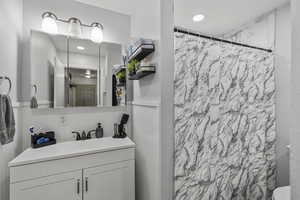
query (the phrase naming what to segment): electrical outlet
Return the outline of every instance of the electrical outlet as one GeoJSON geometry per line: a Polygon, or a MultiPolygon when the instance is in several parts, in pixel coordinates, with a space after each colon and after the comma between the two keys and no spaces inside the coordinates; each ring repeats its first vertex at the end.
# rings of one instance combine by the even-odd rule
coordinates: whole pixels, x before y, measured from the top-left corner
{"type": "Polygon", "coordinates": [[[61,116],[60,119],[61,124],[64,125],[66,122],[67,121],[65,116],[61,116]]]}

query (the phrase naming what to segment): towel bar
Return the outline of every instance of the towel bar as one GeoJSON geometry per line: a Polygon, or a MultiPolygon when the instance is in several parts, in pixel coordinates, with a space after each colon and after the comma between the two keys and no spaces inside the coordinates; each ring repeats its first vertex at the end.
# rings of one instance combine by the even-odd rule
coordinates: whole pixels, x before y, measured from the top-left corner
{"type": "MultiPolygon", "coordinates": [[[[12,82],[10,78],[6,76],[2,76],[1,78],[0,76],[0,80],[8,80],[9,82],[9,89],[7,95],[9,95],[11,91],[12,87],[12,82]]],[[[0,86],[2,83],[3,82],[0,82],[0,86]]]]}

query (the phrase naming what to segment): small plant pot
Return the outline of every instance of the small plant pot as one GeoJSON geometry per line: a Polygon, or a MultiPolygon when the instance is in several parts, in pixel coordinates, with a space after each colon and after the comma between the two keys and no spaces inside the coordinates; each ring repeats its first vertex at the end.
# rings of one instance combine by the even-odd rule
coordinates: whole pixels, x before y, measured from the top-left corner
{"type": "Polygon", "coordinates": [[[129,76],[134,76],[136,73],[136,71],[134,70],[130,71],[129,72],[129,76]]]}
{"type": "Polygon", "coordinates": [[[122,84],[126,82],[126,78],[124,77],[125,78],[120,78],[119,81],[119,83],[123,83],[122,84]]]}

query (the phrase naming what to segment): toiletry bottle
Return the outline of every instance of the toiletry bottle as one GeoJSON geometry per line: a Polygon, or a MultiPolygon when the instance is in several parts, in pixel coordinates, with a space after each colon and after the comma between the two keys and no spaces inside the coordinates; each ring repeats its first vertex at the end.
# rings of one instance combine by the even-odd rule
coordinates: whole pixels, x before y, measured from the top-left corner
{"type": "Polygon", "coordinates": [[[103,136],[103,128],[101,127],[101,123],[98,123],[98,127],[96,129],[96,138],[102,138],[103,136]]]}

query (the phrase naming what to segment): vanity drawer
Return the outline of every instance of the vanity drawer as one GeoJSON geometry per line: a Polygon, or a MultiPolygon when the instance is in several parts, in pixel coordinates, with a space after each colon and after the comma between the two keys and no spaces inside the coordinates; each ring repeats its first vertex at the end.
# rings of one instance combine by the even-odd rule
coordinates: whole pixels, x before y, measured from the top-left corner
{"type": "Polygon", "coordinates": [[[62,159],[54,160],[23,165],[14,167],[10,167],[10,182],[11,184],[15,183],[47,176],[69,172],[97,166],[106,165],[111,163],[115,163],[130,160],[135,160],[135,152],[134,148],[124,149],[118,150],[99,153],[84,155],[62,159]]]}

